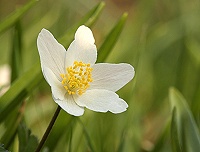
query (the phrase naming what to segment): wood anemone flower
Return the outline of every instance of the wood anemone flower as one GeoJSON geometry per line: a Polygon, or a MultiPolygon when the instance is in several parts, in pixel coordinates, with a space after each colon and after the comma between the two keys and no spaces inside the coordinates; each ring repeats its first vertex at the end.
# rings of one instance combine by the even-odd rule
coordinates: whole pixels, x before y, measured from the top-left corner
{"type": "Polygon", "coordinates": [[[38,36],[37,41],[37,45],[40,57],[42,71],[45,78],[48,83],[51,87],[53,98],[56,103],[64,110],[70,114],[75,116],[79,116],[83,115],[84,111],[84,107],[97,112],[105,112],[109,111],[113,113],[119,113],[123,112],[127,109],[128,105],[125,101],[118,96],[115,92],[121,88],[131,80],[134,76],[135,72],[133,67],[129,64],[124,63],[118,64],[99,63],[95,64],[97,57],[97,49],[95,45],[95,41],[91,30],[87,26],[82,25],[76,31],[74,40],[66,51],[64,47],[60,44],[57,41],[51,33],[47,29],[42,29],[38,36]]]}

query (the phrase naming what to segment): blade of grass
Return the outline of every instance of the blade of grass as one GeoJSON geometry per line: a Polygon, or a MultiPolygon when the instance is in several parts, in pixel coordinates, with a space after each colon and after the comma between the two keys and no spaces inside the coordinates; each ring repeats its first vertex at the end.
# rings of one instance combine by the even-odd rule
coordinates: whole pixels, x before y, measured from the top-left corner
{"type": "Polygon", "coordinates": [[[6,103],[8,103],[7,105],[3,107],[0,111],[0,123],[2,123],[10,113],[10,111],[11,111],[18,107],[22,101],[28,94],[28,92],[31,92],[39,83],[42,79],[42,76],[39,63],[38,63],[30,69],[14,82],[10,89],[0,98],[0,102],[2,105],[6,103]]]}
{"type": "Polygon", "coordinates": [[[69,144],[68,148],[68,152],[72,152],[72,142],[73,132],[73,128],[71,127],[69,135],[69,141],[68,146],[69,144]]]}
{"type": "Polygon", "coordinates": [[[177,119],[176,121],[177,117],[176,119],[177,111],[175,107],[172,112],[171,127],[171,143],[172,151],[175,152],[182,152],[182,148],[179,142],[178,134],[177,123],[177,119]]]}
{"type": "Polygon", "coordinates": [[[79,26],[83,24],[90,27],[95,23],[102,11],[105,5],[105,3],[104,2],[100,2],[100,3],[86,14],[79,22],[72,26],[73,27],[69,29],[71,30],[66,31],[66,33],[62,36],[60,40],[61,44],[67,48],[68,48],[69,44],[70,44],[74,37],[74,34],[79,26]]]}
{"type": "Polygon", "coordinates": [[[39,0],[32,0],[30,1],[26,4],[20,8],[17,9],[13,12],[7,17],[3,20],[0,23],[0,34],[9,28],[14,24],[15,24],[16,21],[20,19],[19,18],[23,16],[28,10],[32,8],[32,6],[39,0]]]}
{"type": "Polygon", "coordinates": [[[21,55],[22,57],[22,51],[21,53],[22,47],[22,31],[20,21],[17,21],[15,25],[13,37],[13,46],[11,52],[10,59],[11,73],[11,83],[18,77],[19,77],[20,74],[22,69],[22,59],[21,55]]]}
{"type": "Polygon", "coordinates": [[[91,141],[91,139],[88,132],[85,127],[81,120],[79,119],[77,119],[80,124],[81,124],[83,131],[85,137],[89,148],[90,150],[90,151],[94,152],[95,151],[91,141]]]}
{"type": "Polygon", "coordinates": [[[105,39],[103,43],[99,49],[98,54],[98,58],[97,62],[103,62],[108,56],[118,39],[123,28],[125,24],[128,14],[126,13],[124,13],[121,17],[117,23],[105,39]]]}
{"type": "MultiPolygon", "coordinates": [[[[176,142],[176,148],[177,147],[184,147],[186,148],[185,151],[198,151],[200,148],[200,134],[198,128],[196,124],[193,116],[186,101],[182,95],[175,88],[171,88],[169,93],[169,97],[171,105],[171,107],[172,111],[175,107],[177,112],[173,113],[174,117],[173,124],[171,129],[173,130],[177,130],[177,134],[178,142],[176,142]],[[186,126],[187,130],[185,128],[186,126]],[[177,144],[179,144],[181,145],[177,145],[177,144]]],[[[184,149],[185,148],[181,149],[184,150],[184,149]]]]}
{"type": "Polygon", "coordinates": [[[9,148],[12,142],[15,138],[14,138],[17,132],[18,125],[19,125],[23,117],[25,104],[24,102],[23,104],[17,113],[17,115],[14,115],[14,116],[11,121],[11,123],[7,126],[7,130],[6,131],[2,137],[1,139],[4,143],[6,148],[9,148]]]}
{"type": "MultiPolygon", "coordinates": [[[[10,62],[11,67],[12,71],[11,78],[11,83],[16,79],[19,77],[21,69],[22,69],[21,64],[22,59],[21,58],[21,42],[22,44],[21,37],[21,32],[22,34],[21,28],[20,21],[17,21],[15,25],[13,37],[13,46],[11,51],[10,62]]],[[[10,111],[10,115],[6,121],[5,122],[6,127],[7,125],[7,129],[2,138],[2,141],[4,141],[5,147],[9,147],[11,142],[14,140],[14,136],[16,135],[18,125],[22,117],[22,112],[17,112],[19,111],[16,109],[12,109],[14,110],[10,111]]],[[[19,108],[22,109],[23,109],[23,107],[19,108]]],[[[20,111],[22,111],[23,110],[18,110],[20,111]]],[[[22,105],[24,105],[23,103],[22,105]]]]}

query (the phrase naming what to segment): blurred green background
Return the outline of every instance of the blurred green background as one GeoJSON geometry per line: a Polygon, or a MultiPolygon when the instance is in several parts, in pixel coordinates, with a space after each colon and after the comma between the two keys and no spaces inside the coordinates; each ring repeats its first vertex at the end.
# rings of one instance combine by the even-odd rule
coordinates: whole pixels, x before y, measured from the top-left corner
{"type": "MultiPolygon", "coordinates": [[[[156,151],[171,152],[170,128],[171,112],[168,94],[170,86],[173,86],[179,90],[186,99],[198,127],[200,129],[200,0],[105,0],[105,7],[96,23],[91,28],[95,38],[97,47],[100,48],[106,36],[124,12],[128,12],[128,18],[121,34],[114,48],[105,61],[111,63],[119,63],[124,62],[132,64],[135,68],[136,74],[133,80],[118,92],[121,98],[125,99],[129,105],[128,111],[117,115],[110,113],[97,113],[86,109],[85,114],[81,117],[77,118],[73,117],[62,111],[44,147],[43,151],[53,151],[58,152],[75,151],[102,151],[109,152],[113,151],[138,152],[156,151]]],[[[79,21],[85,14],[99,3],[99,0],[78,0],[74,1],[60,0],[40,0],[12,27],[0,34],[0,70],[4,66],[4,74],[6,73],[12,63],[13,57],[13,47],[20,44],[20,61],[18,65],[18,76],[30,69],[33,65],[39,61],[39,55],[37,50],[36,41],[38,34],[43,27],[50,30],[56,38],[61,37],[65,31],[79,21]],[[20,43],[14,44],[17,40],[15,38],[15,28],[20,29],[20,43]]],[[[26,102],[23,120],[34,135],[40,139],[45,131],[50,120],[57,106],[52,99],[50,87],[43,78],[40,84],[33,90],[25,100],[26,102]]],[[[0,0],[0,21],[4,19],[17,8],[29,1],[23,0],[0,0]]],[[[3,85],[7,85],[11,82],[9,81],[4,84],[3,74],[0,75],[1,89],[1,95],[3,91],[3,85]]],[[[0,138],[4,133],[6,129],[6,124],[0,124],[0,138]]],[[[13,151],[17,149],[18,138],[16,135],[13,146],[11,146],[13,151]]],[[[0,102],[0,106],[7,104],[0,102]]]]}

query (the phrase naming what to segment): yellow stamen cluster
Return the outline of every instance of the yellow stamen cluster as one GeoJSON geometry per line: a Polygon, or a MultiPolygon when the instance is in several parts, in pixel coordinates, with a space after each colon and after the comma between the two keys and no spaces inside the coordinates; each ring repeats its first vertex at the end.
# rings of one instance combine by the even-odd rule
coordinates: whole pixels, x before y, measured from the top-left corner
{"type": "Polygon", "coordinates": [[[91,69],[90,64],[86,64],[82,62],[75,61],[73,65],[67,68],[66,69],[66,74],[60,74],[60,75],[62,78],[62,84],[69,94],[75,94],[82,95],[90,85],[88,84],[93,81],[91,76],[92,68],[91,69]]]}

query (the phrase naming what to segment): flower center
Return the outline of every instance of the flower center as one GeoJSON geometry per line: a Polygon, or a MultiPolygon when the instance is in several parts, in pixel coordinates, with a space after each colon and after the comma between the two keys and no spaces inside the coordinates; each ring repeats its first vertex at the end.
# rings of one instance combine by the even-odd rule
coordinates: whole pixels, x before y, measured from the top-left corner
{"type": "Polygon", "coordinates": [[[90,64],[86,64],[82,62],[75,61],[73,64],[74,65],[67,68],[66,69],[66,74],[60,74],[60,75],[62,78],[62,84],[67,91],[69,95],[74,94],[82,95],[87,89],[90,85],[88,84],[93,81],[92,78],[91,73],[93,69],[90,66],[90,64]]]}

